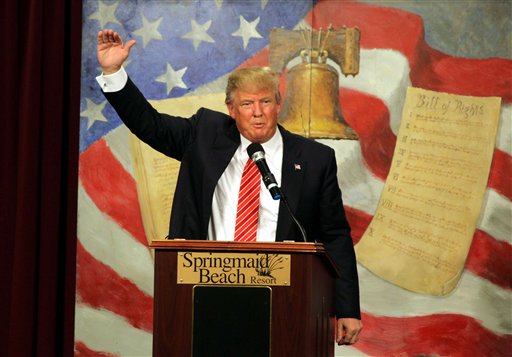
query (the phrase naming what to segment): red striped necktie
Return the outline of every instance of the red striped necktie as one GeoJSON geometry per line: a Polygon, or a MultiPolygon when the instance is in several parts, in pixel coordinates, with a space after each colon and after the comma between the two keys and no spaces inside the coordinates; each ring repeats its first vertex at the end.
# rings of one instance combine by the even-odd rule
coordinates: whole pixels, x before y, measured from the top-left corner
{"type": "Polygon", "coordinates": [[[258,222],[259,200],[261,175],[256,165],[252,159],[249,159],[245,165],[242,176],[239,193],[235,228],[234,241],[256,241],[256,237],[258,222]]]}

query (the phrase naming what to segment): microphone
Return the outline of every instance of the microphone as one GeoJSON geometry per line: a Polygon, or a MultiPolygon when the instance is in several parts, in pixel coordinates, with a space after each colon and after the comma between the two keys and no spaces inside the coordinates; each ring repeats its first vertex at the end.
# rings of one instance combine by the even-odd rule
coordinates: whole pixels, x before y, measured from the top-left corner
{"type": "Polygon", "coordinates": [[[291,210],[286,197],[277,183],[266,162],[265,157],[265,153],[263,148],[261,144],[257,143],[253,143],[248,146],[247,151],[250,158],[254,161],[258,168],[262,176],[263,181],[265,185],[269,191],[271,195],[274,200],[281,200],[284,204],[288,211],[292,219],[298,227],[304,243],[308,241],[305,229],[303,227],[297,219],[291,210]]]}
{"type": "Polygon", "coordinates": [[[265,153],[263,148],[261,144],[257,143],[253,143],[248,146],[247,151],[250,158],[254,161],[258,168],[262,176],[262,179],[266,187],[269,191],[271,195],[274,200],[278,200],[282,198],[282,192],[268,166],[265,159],[265,153]]]}

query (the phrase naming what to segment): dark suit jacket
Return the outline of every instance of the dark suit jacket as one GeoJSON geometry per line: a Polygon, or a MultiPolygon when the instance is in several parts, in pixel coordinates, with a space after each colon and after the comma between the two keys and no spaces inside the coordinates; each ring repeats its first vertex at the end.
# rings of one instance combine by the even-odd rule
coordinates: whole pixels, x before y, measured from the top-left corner
{"type": "MultiPolygon", "coordinates": [[[[159,113],[150,105],[130,79],[122,91],[104,94],[129,129],[143,141],[164,154],[182,162],[173,203],[169,238],[206,239],[211,212],[213,193],[218,181],[240,144],[240,135],[233,119],[225,114],[201,108],[190,119],[175,117],[159,113]]],[[[351,317],[360,318],[358,281],[355,257],[349,224],[346,219],[337,178],[337,168],[333,149],[327,146],[291,133],[279,126],[283,141],[283,156],[281,186],[295,215],[305,228],[309,240],[321,242],[338,266],[342,277],[336,281],[336,313],[338,317],[351,317]]],[[[282,201],[279,209],[276,241],[291,240],[302,241],[302,237],[282,201]]]]}

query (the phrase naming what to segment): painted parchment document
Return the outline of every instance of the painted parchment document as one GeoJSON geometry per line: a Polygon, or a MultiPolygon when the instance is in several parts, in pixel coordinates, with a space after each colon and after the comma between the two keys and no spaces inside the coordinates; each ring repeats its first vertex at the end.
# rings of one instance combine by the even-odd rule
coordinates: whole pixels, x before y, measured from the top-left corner
{"type": "Polygon", "coordinates": [[[436,295],[446,295],[454,289],[462,272],[471,243],[482,204],[492,158],[499,119],[501,99],[496,97],[470,97],[436,92],[415,88],[408,88],[402,119],[390,171],[374,217],[356,248],[358,261],[377,275],[401,287],[415,292],[436,295]]]}
{"type": "MultiPolygon", "coordinates": [[[[138,196],[144,228],[148,242],[165,238],[169,231],[169,220],[180,166],[180,162],[164,155],[138,139],[135,135],[131,134],[131,144],[138,196]]],[[[199,96],[188,96],[163,100],[155,100],[150,102],[156,110],[163,113],[171,113],[175,116],[190,118],[198,108],[196,103],[201,103],[205,107],[224,112],[228,112],[224,102],[225,93],[212,93],[199,96]]]]}

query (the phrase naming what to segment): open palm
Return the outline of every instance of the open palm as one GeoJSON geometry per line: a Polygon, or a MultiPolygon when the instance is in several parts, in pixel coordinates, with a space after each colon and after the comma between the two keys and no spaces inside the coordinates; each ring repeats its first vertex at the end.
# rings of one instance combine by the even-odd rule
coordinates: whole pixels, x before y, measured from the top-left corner
{"type": "Polygon", "coordinates": [[[119,70],[124,62],[128,58],[131,47],[137,42],[135,40],[131,40],[124,44],[118,33],[111,30],[103,30],[98,33],[97,42],[97,51],[98,61],[103,70],[103,74],[110,74],[119,70]]]}

